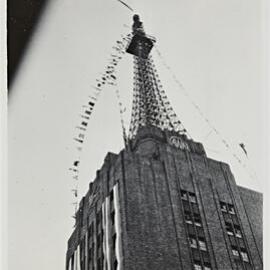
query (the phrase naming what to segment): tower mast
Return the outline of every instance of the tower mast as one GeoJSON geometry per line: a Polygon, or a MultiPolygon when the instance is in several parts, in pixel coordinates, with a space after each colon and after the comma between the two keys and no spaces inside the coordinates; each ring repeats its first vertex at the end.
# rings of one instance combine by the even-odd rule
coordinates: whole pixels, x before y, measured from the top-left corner
{"type": "Polygon", "coordinates": [[[141,21],[138,15],[133,15],[132,38],[125,52],[132,54],[134,58],[134,78],[133,101],[130,126],[129,131],[129,139],[133,139],[136,135],[139,128],[145,126],[155,126],[164,130],[172,130],[178,133],[182,134],[186,132],[181,122],[177,117],[170,104],[160,82],[154,63],[150,53],[156,41],[155,38],[146,35],[141,21]]]}

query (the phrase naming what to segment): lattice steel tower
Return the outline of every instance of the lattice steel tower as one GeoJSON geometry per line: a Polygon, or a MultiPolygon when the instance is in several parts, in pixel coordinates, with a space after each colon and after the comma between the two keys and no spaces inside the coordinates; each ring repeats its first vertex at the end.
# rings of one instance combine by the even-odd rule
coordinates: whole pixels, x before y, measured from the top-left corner
{"type": "Polygon", "coordinates": [[[131,139],[135,137],[139,128],[143,126],[150,125],[158,127],[162,129],[173,130],[181,134],[187,132],[177,117],[170,104],[164,91],[159,78],[152,58],[150,54],[152,48],[155,42],[154,38],[146,35],[138,15],[134,15],[133,19],[134,21],[132,28],[133,32],[132,31],[133,36],[129,45],[126,51],[134,56],[134,79],[133,102],[131,120],[129,132],[129,138],[131,139]]]}

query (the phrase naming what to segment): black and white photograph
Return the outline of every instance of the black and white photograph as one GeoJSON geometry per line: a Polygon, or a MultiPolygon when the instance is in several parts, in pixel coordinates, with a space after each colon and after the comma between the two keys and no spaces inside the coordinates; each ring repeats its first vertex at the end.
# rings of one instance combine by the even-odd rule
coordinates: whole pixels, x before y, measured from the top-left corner
{"type": "Polygon", "coordinates": [[[267,270],[267,206],[269,190],[269,130],[269,96],[267,88],[267,6],[264,0],[195,0],[147,0],[10,0],[1,2],[4,25],[1,29],[5,46],[1,44],[1,65],[7,68],[1,76],[2,97],[1,136],[2,189],[1,193],[2,269],[11,270],[251,270],[267,270]]]}

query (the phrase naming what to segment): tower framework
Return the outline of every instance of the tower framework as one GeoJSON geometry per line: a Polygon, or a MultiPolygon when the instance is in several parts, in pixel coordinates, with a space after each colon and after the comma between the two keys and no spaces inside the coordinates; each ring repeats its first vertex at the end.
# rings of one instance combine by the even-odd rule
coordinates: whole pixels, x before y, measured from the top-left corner
{"type": "Polygon", "coordinates": [[[135,137],[140,127],[150,125],[155,126],[161,129],[173,130],[178,133],[182,134],[186,132],[186,131],[173,109],[166,95],[159,78],[151,54],[151,50],[155,42],[154,38],[146,35],[142,23],[137,15],[134,16],[133,31],[133,36],[126,51],[134,56],[134,78],[133,101],[131,120],[129,132],[129,138],[131,139],[135,137]]]}

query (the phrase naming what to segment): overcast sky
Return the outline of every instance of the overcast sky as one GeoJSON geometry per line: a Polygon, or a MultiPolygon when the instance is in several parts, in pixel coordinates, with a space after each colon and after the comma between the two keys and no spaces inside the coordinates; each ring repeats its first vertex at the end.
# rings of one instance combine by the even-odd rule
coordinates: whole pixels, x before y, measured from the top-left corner
{"type": "MultiPolygon", "coordinates": [[[[93,91],[91,87],[104,71],[116,40],[130,30],[123,24],[132,25],[132,13],[116,1],[110,0],[91,1],[87,0],[53,0],[49,5],[33,38],[12,90],[9,102],[9,270],[55,270],[64,269],[67,240],[72,231],[73,197],[71,191],[74,183],[68,169],[77,155],[73,138],[76,133],[75,126],[79,124],[81,107],[93,91]]],[[[147,32],[157,38],[157,46],[167,63],[209,120],[230,144],[232,151],[238,155],[249,168],[247,173],[232,156],[207,125],[173,80],[171,73],[165,69],[154,49],[153,55],[164,88],[175,110],[194,140],[202,142],[206,149],[208,156],[229,163],[238,184],[260,191],[264,190],[266,160],[263,142],[266,136],[265,117],[265,96],[263,70],[263,43],[261,12],[261,1],[243,0],[202,0],[192,1],[188,0],[154,1],[131,0],[127,2],[140,14],[147,32]],[[248,152],[248,160],[239,146],[242,141],[245,145],[248,152]],[[256,171],[257,179],[249,178],[256,171]]],[[[79,186],[80,198],[87,190],[87,186],[94,178],[96,170],[100,168],[107,151],[118,153],[123,146],[118,107],[114,91],[108,87],[103,91],[91,117],[82,155],[79,186]]],[[[121,97],[127,108],[125,119],[128,126],[132,94],[132,57],[126,54],[118,68],[118,80],[121,97]]]]}

